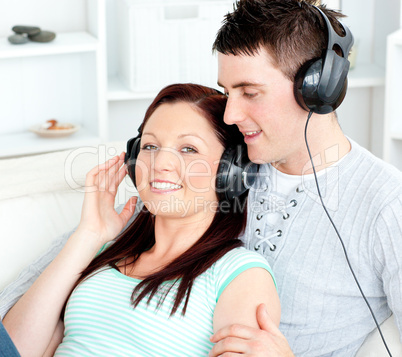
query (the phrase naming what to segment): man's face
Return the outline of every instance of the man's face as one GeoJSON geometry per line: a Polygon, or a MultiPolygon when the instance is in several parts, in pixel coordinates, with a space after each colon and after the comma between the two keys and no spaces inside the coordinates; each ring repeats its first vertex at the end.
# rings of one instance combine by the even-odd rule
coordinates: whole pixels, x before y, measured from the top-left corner
{"type": "Polygon", "coordinates": [[[281,171],[294,174],[292,168],[300,165],[301,161],[305,160],[304,127],[308,113],[297,104],[293,92],[293,82],[284,76],[280,70],[273,65],[269,55],[265,50],[261,50],[255,56],[241,55],[230,55],[218,54],[218,82],[224,89],[228,97],[224,120],[228,124],[236,124],[245,137],[245,142],[248,148],[248,155],[253,162],[260,163],[266,163],[277,162],[281,171]]]}

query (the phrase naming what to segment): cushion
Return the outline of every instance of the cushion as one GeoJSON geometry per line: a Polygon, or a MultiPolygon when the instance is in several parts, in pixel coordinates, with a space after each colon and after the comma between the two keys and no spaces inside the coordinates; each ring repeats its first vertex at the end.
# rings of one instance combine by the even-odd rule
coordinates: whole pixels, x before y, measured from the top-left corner
{"type": "MultiPolygon", "coordinates": [[[[86,173],[93,167],[122,152],[125,148],[125,142],[118,142],[96,147],[88,147],[51,153],[0,160],[0,216],[2,220],[0,227],[1,246],[0,253],[0,291],[10,282],[16,278],[22,269],[46,251],[52,240],[74,227],[78,224],[84,195],[84,186],[86,173]]],[[[116,199],[116,205],[124,204],[136,191],[127,176],[119,188],[116,199]]]]}

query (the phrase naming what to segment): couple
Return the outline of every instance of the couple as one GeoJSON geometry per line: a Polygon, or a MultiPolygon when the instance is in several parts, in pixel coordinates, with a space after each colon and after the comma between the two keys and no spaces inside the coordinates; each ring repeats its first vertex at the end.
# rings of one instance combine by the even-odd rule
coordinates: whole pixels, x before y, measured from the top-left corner
{"type": "MultiPolygon", "coordinates": [[[[144,181],[144,193],[139,192],[145,206],[130,228],[112,244],[105,243],[118,235],[133,214],[134,199],[130,200],[120,214],[111,210],[115,189],[125,174],[122,155],[88,173],[88,185],[101,184],[98,194],[86,194],[81,223],[57,257],[54,249],[46,258],[52,262],[31,288],[7,314],[3,322],[18,346],[29,349],[37,346],[47,329],[40,351],[56,349],[62,337],[63,327],[59,313],[65,309],[64,339],[58,348],[60,354],[81,337],[90,344],[90,336],[83,336],[79,324],[98,325],[84,320],[107,303],[107,292],[120,299],[126,293],[126,303],[119,301],[112,308],[130,307],[130,314],[138,314],[136,321],[123,321],[113,311],[105,308],[102,315],[108,322],[109,331],[114,329],[118,335],[114,341],[107,337],[100,340],[118,344],[136,329],[145,347],[161,349],[158,353],[195,355],[186,346],[199,343],[215,357],[227,352],[259,356],[353,356],[375,326],[353,278],[339,240],[320,202],[303,134],[306,130],[309,147],[317,170],[317,179],[326,205],[345,245],[349,261],[379,323],[393,313],[402,332],[402,237],[402,193],[400,172],[373,156],[342,133],[335,113],[307,106],[298,93],[299,69],[306,70],[303,64],[322,55],[328,40],[328,24],[312,1],[244,0],[227,16],[214,44],[219,64],[218,82],[225,90],[227,100],[214,91],[208,97],[225,101],[224,120],[229,127],[222,123],[222,113],[211,117],[212,103],[200,110],[201,98],[191,103],[178,99],[178,92],[156,108],[152,107],[167,89],[162,90],[147,113],[142,127],[139,157],[158,181],[146,176],[146,171],[135,172],[137,188],[144,181]],[[247,197],[247,214],[237,211],[220,218],[222,199],[215,191],[214,179],[222,151],[242,141],[246,142],[248,155],[253,162],[261,164],[258,177],[247,197]],[[165,322],[176,318],[185,326],[175,332],[181,337],[176,353],[166,351],[167,345],[158,345],[159,339],[147,339],[149,320],[159,324],[161,332],[173,333],[165,322]],[[206,206],[216,210],[152,212],[152,202],[174,196],[193,203],[200,194],[206,206]],[[240,139],[234,130],[235,124],[245,138],[240,139]],[[337,148],[335,157],[328,157],[333,148],[337,148]],[[204,308],[210,313],[196,314],[204,308]],[[245,248],[239,246],[239,235],[245,248]],[[186,331],[193,339],[184,338],[186,331]]],[[[6,311],[13,303],[15,287],[25,283],[20,280],[3,293],[6,311]]],[[[342,32],[336,18],[341,14],[320,7],[338,33],[342,32]]],[[[340,93],[333,109],[342,101],[344,93],[340,93]]],[[[243,194],[234,200],[246,199],[243,194]]],[[[22,280],[31,278],[28,272],[22,280]]]]}

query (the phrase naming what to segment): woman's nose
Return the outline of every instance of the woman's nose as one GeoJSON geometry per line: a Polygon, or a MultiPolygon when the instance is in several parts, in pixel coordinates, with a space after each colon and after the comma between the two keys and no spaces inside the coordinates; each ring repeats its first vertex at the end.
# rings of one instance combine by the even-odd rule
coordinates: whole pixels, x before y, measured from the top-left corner
{"type": "Polygon", "coordinates": [[[173,149],[169,148],[162,148],[155,153],[152,161],[151,166],[155,171],[159,172],[176,170],[180,168],[182,163],[181,157],[177,151],[173,149]]]}

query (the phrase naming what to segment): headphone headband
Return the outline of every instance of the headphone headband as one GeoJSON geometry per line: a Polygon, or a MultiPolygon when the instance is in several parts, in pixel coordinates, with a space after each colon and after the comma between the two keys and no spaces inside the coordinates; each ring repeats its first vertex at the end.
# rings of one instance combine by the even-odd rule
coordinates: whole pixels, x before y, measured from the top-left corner
{"type": "Polygon", "coordinates": [[[344,32],[344,36],[339,36],[333,28],[328,18],[322,10],[316,6],[312,5],[315,9],[317,9],[322,16],[326,24],[328,32],[328,42],[327,49],[333,49],[334,46],[337,45],[342,49],[342,55],[347,58],[352,46],[354,41],[353,36],[349,28],[342,24],[339,20],[338,22],[342,27],[344,32]]]}
{"type": "Polygon", "coordinates": [[[347,58],[354,41],[351,33],[348,27],[344,26],[340,21],[339,24],[343,27],[344,37],[339,36],[333,28],[328,18],[321,9],[313,5],[313,7],[317,9],[325,21],[328,33],[328,38],[327,49],[324,55],[324,60],[321,79],[318,85],[318,95],[326,102],[333,102],[339,94],[341,92],[343,84],[346,79],[350,65],[347,58]],[[340,48],[342,52],[342,56],[339,56],[334,49],[336,47],[340,48]],[[332,73],[336,73],[339,78],[333,78],[332,73]]]}
{"type": "Polygon", "coordinates": [[[323,11],[316,6],[311,5],[317,10],[324,20],[327,30],[327,47],[320,58],[316,58],[307,62],[301,66],[295,77],[294,84],[294,91],[295,97],[299,105],[305,110],[320,114],[326,114],[335,110],[342,102],[346,93],[347,85],[347,75],[349,70],[350,64],[348,60],[348,55],[353,43],[353,36],[348,27],[339,22],[343,29],[344,36],[339,36],[333,28],[328,18],[323,11]],[[340,55],[336,53],[335,49],[340,49],[341,53],[340,55]]]}

